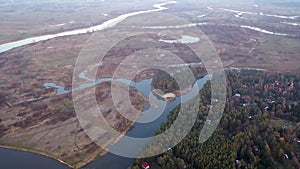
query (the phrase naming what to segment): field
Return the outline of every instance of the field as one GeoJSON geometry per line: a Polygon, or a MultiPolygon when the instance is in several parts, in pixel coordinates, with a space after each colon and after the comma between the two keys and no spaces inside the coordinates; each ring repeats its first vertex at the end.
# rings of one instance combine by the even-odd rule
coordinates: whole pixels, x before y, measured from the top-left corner
{"type": "Polygon", "coordinates": [[[82,1],[78,0],[73,1],[71,0],[62,1],[56,0],[41,1],[33,0],[29,0],[24,3],[23,1],[13,0],[15,1],[3,1],[0,5],[0,19],[1,23],[0,28],[0,44],[7,42],[14,41],[34,36],[47,34],[86,27],[98,24],[124,13],[148,9],[151,9],[153,4],[150,2],[144,2],[140,0],[132,1],[129,2],[120,0],[115,1],[113,4],[105,1],[93,0],[82,1]],[[126,8],[130,4],[131,8],[126,8]]]}

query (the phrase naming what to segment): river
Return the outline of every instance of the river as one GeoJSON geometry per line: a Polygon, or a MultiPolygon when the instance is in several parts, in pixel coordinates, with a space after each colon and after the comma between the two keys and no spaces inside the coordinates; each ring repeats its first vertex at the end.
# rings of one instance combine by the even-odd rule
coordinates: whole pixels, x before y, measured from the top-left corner
{"type": "MultiPolygon", "coordinates": [[[[150,107],[149,104],[145,104],[145,111],[141,114],[139,118],[144,118],[149,115],[154,115],[157,113],[151,113],[152,111],[156,111],[161,109],[165,107],[165,108],[161,116],[154,121],[149,123],[135,123],[131,128],[126,134],[127,136],[139,138],[144,138],[148,137],[153,136],[162,123],[167,121],[167,117],[171,110],[172,110],[182,102],[184,102],[196,97],[199,91],[203,86],[210,78],[208,75],[202,78],[198,79],[194,84],[191,90],[187,93],[181,96],[176,97],[173,101],[169,102],[168,103],[155,97],[151,90],[151,85],[152,79],[143,80],[139,82],[135,82],[129,81],[125,79],[115,79],[118,81],[128,84],[128,83],[146,96],[150,96],[151,100],[159,107],[150,107]]],[[[8,169],[12,168],[17,169],[59,169],[67,169],[68,167],[55,160],[39,155],[33,153],[13,150],[5,149],[1,148],[0,151],[1,166],[8,169]]],[[[83,168],[94,168],[98,169],[105,168],[109,165],[109,169],[125,169],[133,164],[133,159],[121,157],[110,153],[90,163],[83,168]]],[[[61,87],[54,83],[47,83],[48,85],[50,84],[54,87],[55,86],[62,91],[61,87]]],[[[98,79],[97,82],[113,80],[105,78],[106,79],[98,79]]],[[[87,82],[86,88],[90,86],[87,82]]],[[[118,143],[122,143],[122,139],[118,143]]],[[[61,94],[66,92],[62,92],[61,94]]]]}
{"type": "Polygon", "coordinates": [[[133,12],[124,14],[117,17],[104,22],[102,24],[86,28],[68,31],[55,34],[44,35],[25,39],[8,43],[2,44],[0,46],[0,53],[11,50],[11,49],[26,45],[32,44],[38,42],[47,40],[59,37],[75,35],[83,34],[102,30],[113,27],[127,18],[131,16],[139,15],[141,14],[153,12],[157,12],[168,9],[169,8],[163,7],[169,4],[173,4],[177,2],[175,1],[169,1],[171,2],[162,3],[153,5],[154,9],[142,11],[133,12]]]}

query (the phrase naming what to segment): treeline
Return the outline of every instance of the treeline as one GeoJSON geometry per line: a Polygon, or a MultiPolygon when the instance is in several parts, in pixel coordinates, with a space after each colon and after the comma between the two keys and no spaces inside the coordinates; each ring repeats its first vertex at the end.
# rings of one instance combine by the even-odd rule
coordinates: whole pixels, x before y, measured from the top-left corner
{"type": "Polygon", "coordinates": [[[176,93],[180,90],[180,86],[182,90],[183,90],[191,87],[196,80],[198,78],[202,77],[207,74],[205,69],[201,67],[189,67],[189,69],[178,69],[178,72],[175,72],[172,76],[169,74],[165,72],[161,71],[158,75],[153,78],[152,83],[152,88],[157,89],[159,89],[165,93],[171,92],[176,93]],[[192,75],[193,77],[190,76],[192,75]]]}

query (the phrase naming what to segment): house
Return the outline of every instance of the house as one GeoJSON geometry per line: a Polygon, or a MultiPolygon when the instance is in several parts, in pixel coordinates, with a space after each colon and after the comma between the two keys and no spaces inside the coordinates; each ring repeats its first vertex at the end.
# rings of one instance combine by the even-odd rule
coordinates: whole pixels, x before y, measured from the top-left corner
{"type": "Polygon", "coordinates": [[[256,152],[259,152],[260,151],[258,146],[255,146],[253,147],[256,152]]]}
{"type": "Polygon", "coordinates": [[[239,160],[237,160],[235,161],[237,165],[240,165],[241,163],[241,161],[239,160]]]}
{"type": "Polygon", "coordinates": [[[150,167],[147,162],[142,162],[142,167],[145,169],[149,169],[150,167]]]}
{"type": "Polygon", "coordinates": [[[241,97],[241,94],[237,93],[232,97],[241,97]]]}
{"type": "Polygon", "coordinates": [[[240,160],[235,160],[237,167],[237,168],[241,168],[241,166],[242,164],[240,160]]]}
{"type": "Polygon", "coordinates": [[[298,143],[300,143],[300,139],[298,138],[294,138],[294,141],[298,143]]]}
{"type": "Polygon", "coordinates": [[[212,121],[208,119],[207,121],[206,119],[207,124],[211,124],[212,122],[212,121]]]}
{"type": "Polygon", "coordinates": [[[233,100],[235,104],[240,104],[241,98],[241,94],[236,93],[236,94],[232,96],[232,100],[233,100]]]}
{"type": "Polygon", "coordinates": [[[284,154],[284,157],[287,159],[289,159],[289,156],[286,154],[284,154]]]}
{"type": "Polygon", "coordinates": [[[284,137],[280,137],[279,140],[281,142],[285,142],[285,138],[284,137]]]}

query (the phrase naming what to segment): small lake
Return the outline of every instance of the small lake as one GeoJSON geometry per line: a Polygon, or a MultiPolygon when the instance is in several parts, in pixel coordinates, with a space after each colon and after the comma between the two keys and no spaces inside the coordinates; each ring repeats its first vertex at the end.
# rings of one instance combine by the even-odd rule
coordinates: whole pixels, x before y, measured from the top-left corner
{"type": "Polygon", "coordinates": [[[182,35],[180,39],[174,40],[164,40],[160,39],[159,41],[167,43],[172,43],[170,44],[177,43],[178,43],[178,42],[183,44],[194,43],[199,42],[200,40],[200,38],[196,37],[189,36],[185,35],[182,35]]]}

